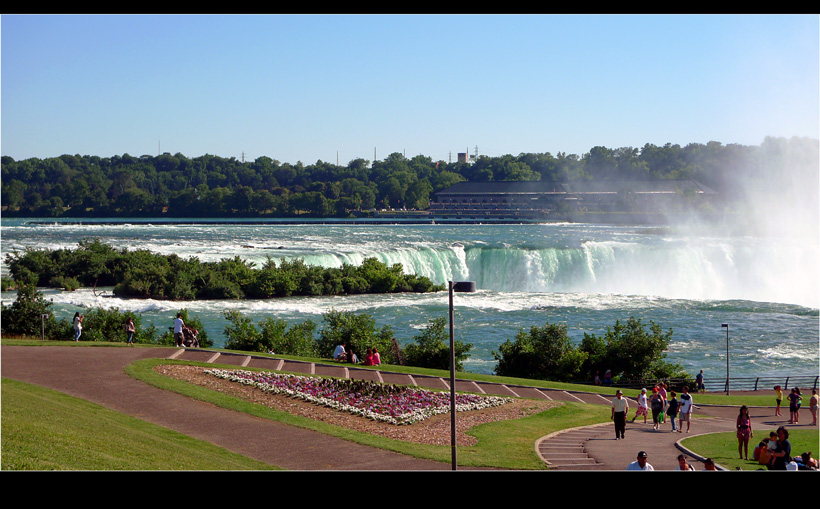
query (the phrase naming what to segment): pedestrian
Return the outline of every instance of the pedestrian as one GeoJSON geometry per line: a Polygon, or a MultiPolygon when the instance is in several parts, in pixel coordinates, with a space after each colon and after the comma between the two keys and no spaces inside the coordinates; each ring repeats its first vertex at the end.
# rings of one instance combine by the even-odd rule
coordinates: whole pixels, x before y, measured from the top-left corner
{"type": "Polygon", "coordinates": [[[684,454],[679,454],[677,458],[678,462],[678,466],[673,470],[678,471],[693,471],[696,469],[692,465],[687,463],[686,458],[684,454]]]}
{"type": "Polygon", "coordinates": [[[661,418],[661,414],[663,411],[664,402],[657,388],[653,388],[653,393],[650,399],[650,404],[652,412],[653,430],[658,430],[660,426],[661,418]]]}
{"type": "Polygon", "coordinates": [[[817,418],[818,412],[818,402],[820,402],[820,397],[818,397],[817,390],[812,388],[812,395],[810,401],[810,409],[812,416],[812,425],[814,426],[818,424],[817,418]]]}
{"type": "Polygon", "coordinates": [[[701,392],[705,392],[704,378],[703,371],[702,369],[697,376],[696,374],[696,392],[700,391],[701,392]]]}
{"type": "Polygon", "coordinates": [[[637,456],[636,461],[632,462],[627,466],[626,470],[631,471],[654,471],[653,467],[648,461],[648,454],[644,451],[640,451],[637,456]]]}
{"type": "Polygon", "coordinates": [[[619,388],[616,392],[616,397],[612,400],[611,407],[611,420],[613,420],[615,428],[616,440],[623,439],[626,425],[626,418],[629,407],[627,399],[623,397],[622,391],[619,388]]]}
{"type": "Polygon", "coordinates": [[[747,406],[743,405],[740,409],[736,422],[738,443],[738,451],[740,459],[744,459],[744,454],[746,459],[748,462],[748,446],[750,438],[753,437],[752,425],[747,406]]]}
{"type": "Polygon", "coordinates": [[[690,429],[690,423],[693,406],[693,399],[689,392],[688,386],[684,386],[682,389],[679,416],[680,427],[677,432],[682,432],[683,424],[686,421],[686,432],[688,433],[690,429]]]}
{"type": "Polygon", "coordinates": [[[802,397],[799,392],[798,388],[794,387],[788,397],[789,401],[790,419],[789,424],[799,424],[799,409],[802,403],[802,397]]]}
{"type": "Polygon", "coordinates": [[[77,311],[73,319],[74,337],[74,341],[77,342],[81,336],[82,330],[82,323],[84,316],[77,311]]]}
{"type": "Polygon", "coordinates": [[[791,445],[789,441],[789,434],[788,429],[784,426],[780,426],[777,430],[777,434],[778,438],[776,447],[772,454],[773,458],[773,462],[767,467],[771,470],[786,470],[786,466],[791,460],[791,445]]]}
{"type": "Polygon", "coordinates": [[[604,383],[608,385],[612,383],[612,377],[611,370],[607,369],[605,372],[604,377],[604,383]]]}
{"type": "Polygon", "coordinates": [[[783,397],[782,393],[782,389],[780,385],[776,385],[775,387],[774,385],[774,390],[776,393],[776,411],[775,416],[781,416],[780,408],[783,397]]]}
{"type": "Polygon", "coordinates": [[[676,430],[676,425],[675,420],[677,416],[679,404],[678,400],[676,398],[676,394],[673,390],[670,393],[671,398],[668,403],[667,414],[670,419],[672,427],[672,431],[675,432],[676,430]]]}
{"type": "Polygon", "coordinates": [[[129,316],[126,321],[124,327],[125,332],[127,337],[127,345],[133,346],[134,345],[133,341],[135,332],[135,325],[131,317],[129,316]]]}
{"type": "Polygon", "coordinates": [[[346,360],[346,343],[343,342],[336,346],[333,354],[333,358],[338,361],[342,361],[346,360]]]}
{"type": "Polygon", "coordinates": [[[380,353],[379,353],[377,348],[373,346],[373,365],[377,366],[381,364],[380,353]]]}
{"type": "Polygon", "coordinates": [[[178,347],[184,347],[183,329],[185,325],[184,324],[181,313],[178,313],[174,322],[174,335],[175,345],[178,347]]]}
{"type": "Polygon", "coordinates": [[[667,404],[667,385],[663,382],[658,383],[658,391],[663,401],[663,407],[660,414],[660,422],[665,424],[666,418],[666,413],[665,415],[667,404]]]}
{"type": "Polygon", "coordinates": [[[645,388],[641,388],[641,393],[638,398],[638,407],[635,415],[632,420],[633,423],[641,414],[644,418],[644,424],[648,423],[647,422],[648,410],[648,406],[647,391],[645,388]]]}
{"type": "Polygon", "coordinates": [[[713,459],[711,458],[707,458],[704,462],[704,466],[705,466],[704,470],[707,471],[717,471],[716,465],[713,459]]]}

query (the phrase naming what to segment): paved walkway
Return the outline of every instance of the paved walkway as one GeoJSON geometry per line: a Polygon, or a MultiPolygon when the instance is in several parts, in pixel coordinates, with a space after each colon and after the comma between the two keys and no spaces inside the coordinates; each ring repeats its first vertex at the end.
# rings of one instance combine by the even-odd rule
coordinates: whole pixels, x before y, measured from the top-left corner
{"type": "MultiPolygon", "coordinates": [[[[148,358],[169,358],[361,379],[441,389],[449,389],[449,381],[443,378],[392,373],[340,364],[318,364],[204,350],[167,348],[55,347],[2,346],[2,376],[51,388],[215,444],[255,459],[290,470],[450,470],[451,464],[413,458],[221,408],[152,387],[125,374],[123,368],[136,360],[148,358]]],[[[623,470],[641,449],[647,451],[650,463],[658,470],[672,470],[677,464],[678,440],[694,434],[734,430],[736,407],[698,407],[695,395],[696,412],[713,417],[694,420],[689,434],[670,433],[668,423],[663,431],[652,431],[652,424],[628,423],[624,440],[615,440],[612,424],[570,430],[542,438],[534,446],[540,457],[555,470],[623,470]]],[[[609,405],[611,397],[595,394],[456,380],[456,389],[487,394],[526,397],[609,405]]],[[[751,408],[750,413],[756,428],[772,429],[787,422],[788,415],[774,419],[772,410],[751,408]]]]}

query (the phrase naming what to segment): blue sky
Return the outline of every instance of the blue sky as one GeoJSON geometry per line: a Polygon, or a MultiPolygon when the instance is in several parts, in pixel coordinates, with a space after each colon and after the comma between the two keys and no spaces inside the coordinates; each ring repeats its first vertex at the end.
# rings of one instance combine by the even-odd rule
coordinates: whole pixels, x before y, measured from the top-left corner
{"type": "Polygon", "coordinates": [[[598,144],[609,148],[716,142],[758,145],[767,136],[820,138],[820,16],[811,15],[162,15],[5,15],[1,17],[2,154],[18,159],[74,154],[103,156],[181,153],[191,158],[207,154],[251,160],[264,155],[287,163],[324,161],[345,164],[354,158],[381,159],[394,152],[446,160],[463,151],[493,156],[531,152],[583,154],[598,144]]]}

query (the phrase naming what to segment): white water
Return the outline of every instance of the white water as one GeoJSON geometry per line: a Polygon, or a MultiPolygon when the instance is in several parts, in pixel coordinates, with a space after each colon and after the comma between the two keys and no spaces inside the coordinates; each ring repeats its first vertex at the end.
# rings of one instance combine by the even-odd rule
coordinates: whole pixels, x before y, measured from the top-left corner
{"type": "MultiPolygon", "coordinates": [[[[607,327],[634,316],[675,330],[668,360],[680,362],[692,372],[703,369],[725,374],[725,332],[720,323],[731,323],[732,361],[738,376],[769,376],[775,374],[816,374],[818,370],[818,306],[820,302],[819,252],[817,243],[791,238],[716,237],[647,228],[568,224],[537,225],[383,226],[160,225],[76,225],[26,226],[23,221],[3,220],[2,255],[23,248],[75,248],[80,239],[98,237],[114,246],[216,260],[240,256],[261,265],[268,258],[303,258],[306,263],[324,266],[358,265],[366,257],[375,257],[389,264],[401,263],[407,272],[423,275],[442,285],[449,280],[474,280],[480,292],[456,296],[458,339],[475,344],[467,370],[490,373],[495,364],[490,353],[519,329],[551,322],[566,322],[571,336],[580,340],[584,333],[602,334],[607,327]]],[[[181,304],[147,300],[127,300],[81,292],[48,292],[58,311],[71,315],[75,309],[101,306],[133,311],[162,327],[180,306],[205,321],[210,338],[221,344],[225,309],[237,309],[257,320],[270,315],[296,322],[309,318],[318,323],[330,308],[371,314],[379,325],[390,325],[401,342],[408,342],[429,319],[447,315],[447,294],[302,298],[247,301],[206,301],[181,304]]],[[[4,304],[14,298],[14,293],[2,295],[4,304]]]]}

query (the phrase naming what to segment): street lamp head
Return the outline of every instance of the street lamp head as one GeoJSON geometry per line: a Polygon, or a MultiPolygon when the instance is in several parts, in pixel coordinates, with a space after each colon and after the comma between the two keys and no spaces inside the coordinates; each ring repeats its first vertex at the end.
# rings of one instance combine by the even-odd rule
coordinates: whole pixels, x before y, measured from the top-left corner
{"type": "Polygon", "coordinates": [[[729,326],[729,325],[725,323],[720,326],[723,327],[728,328],[729,326]]]}
{"type": "Polygon", "coordinates": [[[463,281],[461,282],[451,282],[452,284],[453,291],[456,292],[471,293],[476,292],[476,283],[472,281],[463,281]]]}

